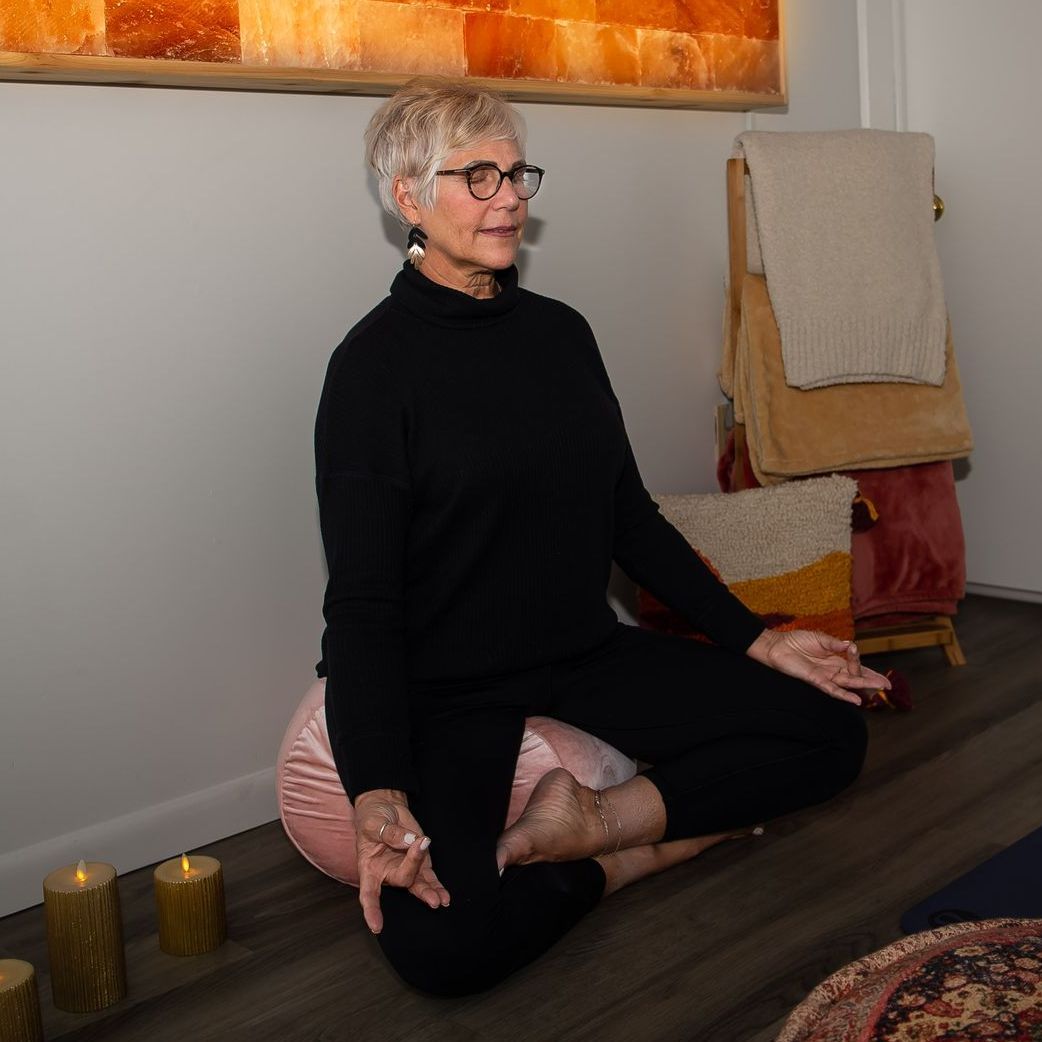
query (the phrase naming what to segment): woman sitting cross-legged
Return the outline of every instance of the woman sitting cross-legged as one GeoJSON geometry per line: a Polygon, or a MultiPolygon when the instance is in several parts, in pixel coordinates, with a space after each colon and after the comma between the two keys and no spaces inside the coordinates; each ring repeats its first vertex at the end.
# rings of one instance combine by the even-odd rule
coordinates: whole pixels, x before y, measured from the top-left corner
{"type": "Polygon", "coordinates": [[[520,116],[496,96],[461,83],[413,80],[380,108],[366,131],[367,152],[385,208],[409,228],[409,256],[384,299],[349,332],[330,360],[316,424],[317,490],[328,571],[321,675],[327,675],[326,716],[336,767],[356,811],[361,904],[367,923],[403,980],[432,993],[454,995],[488,988],[547,949],[607,894],[777,816],[830,798],[858,776],[867,744],[857,690],[890,686],[886,679],[859,664],[855,647],[818,632],[771,632],[722,585],[663,516],[643,485],[593,333],[582,316],[564,303],[519,288],[515,262],[531,200],[545,172],[527,160],[520,116]],[[525,718],[536,713],[571,723],[652,766],[627,782],[596,793],[559,768],[541,779],[519,821],[503,832],[525,718]],[[612,560],[632,579],[714,639],[713,645],[621,625],[605,599],[612,560]]]}

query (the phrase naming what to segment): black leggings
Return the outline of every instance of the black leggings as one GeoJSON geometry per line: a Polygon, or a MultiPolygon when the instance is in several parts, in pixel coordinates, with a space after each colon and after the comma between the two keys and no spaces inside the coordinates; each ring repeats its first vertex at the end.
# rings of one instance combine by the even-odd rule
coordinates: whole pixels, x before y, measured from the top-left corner
{"type": "Polygon", "coordinates": [[[381,899],[385,925],[378,941],[402,979],[422,990],[440,995],[461,995],[488,988],[545,951],[599,901],[606,881],[596,860],[511,866],[499,877],[495,856],[496,841],[503,829],[526,715],[547,715],[601,738],[632,757],[654,765],[644,775],[658,787],[666,809],[665,841],[741,828],[829,799],[856,779],[866,750],[866,728],[860,710],[739,655],[700,642],[620,625],[606,642],[579,657],[511,675],[466,682],[429,684],[414,690],[413,743],[420,790],[409,803],[431,844],[433,868],[451,895],[450,907],[432,910],[403,889],[384,887],[381,899]]]}

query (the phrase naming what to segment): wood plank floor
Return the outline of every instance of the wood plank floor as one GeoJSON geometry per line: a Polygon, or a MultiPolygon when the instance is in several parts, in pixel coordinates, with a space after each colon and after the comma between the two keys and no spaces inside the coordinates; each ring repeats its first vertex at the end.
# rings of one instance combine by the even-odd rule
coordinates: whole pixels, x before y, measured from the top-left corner
{"type": "Polygon", "coordinates": [[[901,911],[1042,823],[1042,605],[969,597],[956,624],[969,666],[949,669],[938,648],[877,657],[872,665],[900,667],[912,680],[914,711],[870,715],[871,749],[864,774],[851,790],[831,803],[770,824],[765,837],[730,844],[609,898],[539,962],[487,994],[458,1000],[430,999],[400,984],[363,925],[354,890],[336,884],[303,861],[275,821],[205,848],[225,865],[230,940],[216,953],[190,958],[167,957],[157,949],[150,867],[120,877],[130,986],[127,999],[105,1011],[78,1016],[53,1009],[50,999],[42,905],[0,920],[0,956],[28,959],[37,967],[48,1042],[337,1042],[379,1040],[675,1040],[715,1042],[771,1042],[787,1013],[815,983],[843,964],[900,936],[901,911]]]}

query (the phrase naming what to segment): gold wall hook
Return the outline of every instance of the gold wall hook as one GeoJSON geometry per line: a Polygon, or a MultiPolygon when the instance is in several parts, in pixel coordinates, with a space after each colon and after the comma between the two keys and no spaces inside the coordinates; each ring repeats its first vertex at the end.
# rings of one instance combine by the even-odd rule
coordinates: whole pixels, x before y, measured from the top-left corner
{"type": "Polygon", "coordinates": [[[934,218],[935,222],[941,219],[945,210],[945,205],[943,199],[935,193],[933,199],[933,204],[934,218]]]}

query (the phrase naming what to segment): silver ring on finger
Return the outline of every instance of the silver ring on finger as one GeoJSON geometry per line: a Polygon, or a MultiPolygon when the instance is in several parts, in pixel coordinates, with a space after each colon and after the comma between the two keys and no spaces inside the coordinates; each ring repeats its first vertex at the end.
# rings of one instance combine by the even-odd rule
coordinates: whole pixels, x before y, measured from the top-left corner
{"type": "Polygon", "coordinates": [[[383,841],[383,834],[385,829],[391,824],[389,821],[385,821],[382,825],[378,833],[378,837],[380,841],[383,841]]]}

